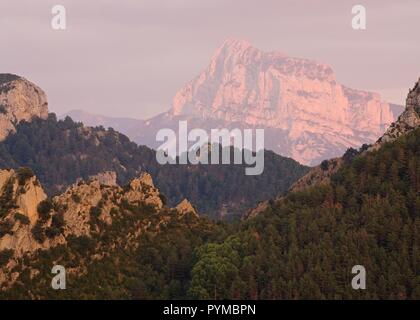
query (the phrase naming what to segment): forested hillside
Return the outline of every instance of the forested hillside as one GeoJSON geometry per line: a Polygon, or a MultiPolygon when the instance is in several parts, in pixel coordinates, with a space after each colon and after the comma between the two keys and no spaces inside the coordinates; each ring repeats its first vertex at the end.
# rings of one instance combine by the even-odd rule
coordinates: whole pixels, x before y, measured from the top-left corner
{"type": "Polygon", "coordinates": [[[377,151],[359,154],[349,161],[332,177],[330,185],[309,188],[304,191],[292,193],[277,201],[272,201],[266,211],[239,224],[216,223],[188,214],[182,215],[165,207],[158,212],[142,205],[123,206],[112,214],[112,225],[101,224],[92,237],[70,237],[67,246],[60,245],[47,251],[39,251],[33,256],[24,256],[12,271],[19,273],[17,281],[0,294],[1,298],[127,298],[142,299],[146,298],[257,299],[420,299],[420,128],[394,142],[385,144],[377,151]],[[57,291],[50,290],[50,266],[58,262],[71,268],[67,290],[57,291]],[[367,290],[353,290],[351,286],[353,265],[363,265],[367,272],[367,290]]]}
{"type": "MultiPolygon", "coordinates": [[[[194,249],[209,241],[215,241],[223,236],[223,228],[204,218],[199,218],[190,213],[182,214],[173,209],[165,208],[159,210],[143,204],[129,204],[125,203],[111,213],[113,224],[108,224],[98,219],[94,220],[94,210],[91,210],[91,221],[94,225],[90,236],[84,235],[79,236],[73,235],[67,237],[66,243],[55,246],[47,250],[30,253],[16,259],[8,273],[16,275],[14,282],[0,281],[0,299],[175,299],[179,299],[187,295],[194,249]],[[66,290],[52,290],[51,285],[51,267],[56,264],[65,266],[67,273],[66,290]]],[[[9,258],[9,250],[0,251],[0,268],[5,267],[9,258]]]]}
{"type": "Polygon", "coordinates": [[[16,126],[17,132],[0,143],[0,168],[10,168],[29,167],[34,171],[49,195],[60,193],[80,178],[87,179],[92,175],[106,171],[116,171],[119,184],[124,184],[144,170],[152,175],[156,185],[167,198],[170,205],[175,205],[185,198],[189,199],[198,208],[199,212],[215,218],[225,217],[230,220],[233,215],[240,215],[260,201],[275,197],[288,189],[292,183],[307,172],[308,168],[291,159],[279,156],[270,151],[265,152],[264,173],[257,176],[245,176],[245,165],[159,165],[156,160],[155,151],[144,146],[139,146],[132,142],[125,136],[111,129],[84,127],[81,123],[77,123],[68,118],[58,122],[54,114],[50,114],[47,120],[35,119],[30,123],[22,122],[16,126]]]}
{"type": "Polygon", "coordinates": [[[245,222],[238,231],[221,243],[210,243],[198,249],[195,265],[192,270],[192,280],[189,293],[193,297],[202,298],[259,299],[348,299],[352,298],[387,299],[420,299],[420,128],[412,133],[384,146],[378,151],[359,155],[335,174],[330,185],[321,187],[317,186],[291,194],[279,201],[274,203],[262,214],[245,222]],[[351,270],[354,265],[363,265],[367,271],[367,289],[355,291],[351,286],[351,270]]]}

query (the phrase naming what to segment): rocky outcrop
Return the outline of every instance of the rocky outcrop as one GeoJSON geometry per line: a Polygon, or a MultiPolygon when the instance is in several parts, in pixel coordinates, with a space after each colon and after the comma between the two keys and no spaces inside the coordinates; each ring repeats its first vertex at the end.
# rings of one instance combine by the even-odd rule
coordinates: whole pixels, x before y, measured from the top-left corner
{"type": "Polygon", "coordinates": [[[60,208],[64,208],[64,217],[66,224],[64,231],[65,235],[73,234],[78,236],[83,235],[89,235],[92,230],[91,220],[96,218],[108,224],[112,224],[112,210],[118,210],[123,202],[131,204],[140,203],[153,206],[158,212],[163,206],[159,190],[154,187],[151,176],[147,173],[142,173],[139,178],[133,179],[127,187],[123,188],[115,184],[103,184],[97,179],[91,179],[87,182],[81,181],[67,189],[66,192],[58,196],[54,197],[53,202],[60,208]],[[92,214],[98,216],[92,218],[92,214]]]}
{"type": "Polygon", "coordinates": [[[24,252],[31,251],[44,247],[35,241],[32,235],[31,230],[39,219],[37,206],[48,197],[46,195],[35,176],[27,169],[20,169],[16,171],[12,170],[0,170],[0,250],[10,249],[14,250],[16,255],[20,255],[24,252]]]}
{"type": "Polygon", "coordinates": [[[0,170],[0,188],[1,194],[3,194],[6,184],[8,183],[11,177],[15,174],[14,170],[0,170]]]}
{"type": "Polygon", "coordinates": [[[65,224],[63,232],[65,236],[72,234],[76,236],[86,235],[90,235],[91,231],[91,224],[90,226],[91,215],[90,215],[92,208],[98,208],[99,210],[98,218],[104,221],[110,221],[110,211],[113,206],[112,200],[108,197],[121,191],[119,187],[100,186],[102,185],[96,180],[91,180],[87,182],[81,181],[70,187],[62,194],[53,198],[53,202],[62,210],[65,222],[65,224]]]}
{"type": "Polygon", "coordinates": [[[11,170],[0,170],[0,193],[2,201],[1,205],[3,209],[10,206],[9,212],[3,211],[4,213],[3,218],[8,215],[16,213],[22,214],[28,218],[30,222],[30,225],[34,225],[38,218],[37,207],[39,203],[47,198],[47,196],[35,176],[34,177],[30,171],[22,171],[28,169],[21,169],[17,171],[11,170]]]}
{"type": "MultiPolygon", "coordinates": [[[[15,170],[0,170],[0,250],[13,250],[16,258],[27,252],[32,252],[38,249],[47,249],[58,244],[65,243],[68,236],[89,236],[98,230],[98,221],[108,225],[112,224],[114,214],[123,214],[128,205],[143,204],[158,212],[164,207],[159,190],[154,186],[151,176],[147,173],[142,173],[139,178],[134,179],[124,188],[117,185],[97,178],[86,181],[80,181],[70,187],[62,194],[55,197],[49,202],[46,195],[35,176],[27,169],[15,170]],[[57,221],[60,215],[64,221],[57,226],[57,221]],[[43,211],[42,217],[39,210],[43,211]]],[[[196,212],[189,202],[183,202],[178,209],[183,212],[190,211],[196,212]]],[[[104,175],[109,178],[115,178],[114,174],[110,173],[104,175]]]]}
{"type": "Polygon", "coordinates": [[[16,200],[16,204],[20,211],[30,219],[30,225],[35,225],[38,219],[38,213],[37,208],[40,202],[46,199],[47,195],[41,187],[35,176],[33,176],[22,186],[19,187],[24,191],[17,195],[16,200]]]}
{"type": "Polygon", "coordinates": [[[159,190],[155,187],[152,178],[150,174],[145,172],[140,175],[140,177],[131,181],[129,185],[129,190],[125,194],[126,200],[133,202],[138,202],[140,201],[153,206],[160,210],[163,206],[163,202],[161,198],[159,190]]]}
{"type": "Polygon", "coordinates": [[[9,134],[15,132],[15,125],[24,120],[29,121],[36,117],[44,119],[48,118],[48,107],[47,98],[42,89],[24,78],[10,74],[0,74],[0,141],[4,140],[9,134]]]}
{"type": "Polygon", "coordinates": [[[414,88],[409,91],[406,101],[406,108],[403,112],[399,117],[397,121],[393,123],[385,133],[371,148],[371,150],[376,150],[383,144],[387,142],[391,142],[395,140],[399,137],[411,131],[420,126],[420,78],[419,81],[415,84],[414,88]]]}
{"type": "Polygon", "coordinates": [[[181,215],[186,215],[184,214],[190,213],[197,217],[198,217],[198,213],[196,209],[194,207],[187,199],[183,199],[175,208],[181,215]]]}

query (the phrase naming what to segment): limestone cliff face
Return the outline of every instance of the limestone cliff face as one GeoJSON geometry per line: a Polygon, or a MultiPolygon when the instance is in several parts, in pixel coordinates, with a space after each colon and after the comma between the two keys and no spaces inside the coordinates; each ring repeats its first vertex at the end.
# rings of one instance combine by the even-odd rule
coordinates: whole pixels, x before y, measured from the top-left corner
{"type": "Polygon", "coordinates": [[[357,147],[365,143],[372,143],[383,134],[386,129],[395,119],[389,104],[381,100],[378,94],[348,88],[338,83],[330,66],[310,60],[290,57],[278,52],[264,52],[255,48],[246,41],[227,40],[216,52],[207,68],[196,78],[190,82],[175,95],[172,108],[166,118],[195,120],[205,128],[208,121],[222,121],[221,125],[228,123],[233,123],[241,127],[258,127],[266,129],[266,148],[285,156],[289,156],[303,164],[315,165],[326,159],[342,154],[349,147],[357,147]]]}
{"type": "Polygon", "coordinates": [[[4,140],[9,134],[15,132],[15,125],[24,120],[29,121],[36,117],[46,119],[48,116],[48,104],[46,95],[39,87],[27,80],[18,76],[10,74],[0,74],[0,141],[4,140]]]}
{"type": "Polygon", "coordinates": [[[104,176],[114,178],[113,174],[105,173],[97,178],[92,178],[88,181],[80,181],[67,189],[64,193],[53,198],[49,205],[42,215],[39,208],[41,203],[45,205],[47,197],[35,176],[29,171],[20,169],[15,172],[14,170],[0,170],[0,251],[10,249],[14,251],[15,257],[20,257],[26,252],[32,252],[38,249],[47,249],[58,244],[66,243],[66,239],[68,235],[81,236],[88,236],[97,231],[97,222],[100,221],[106,224],[112,224],[114,214],[123,214],[125,205],[143,204],[150,207],[157,213],[164,207],[159,190],[154,186],[151,176],[147,173],[142,173],[138,178],[134,179],[124,188],[112,183],[108,179],[102,180],[104,176]],[[58,217],[62,217],[63,222],[57,225],[58,217]]]}
{"type": "MultiPolygon", "coordinates": [[[[414,88],[409,91],[406,102],[406,107],[402,114],[398,118],[377,141],[363,152],[369,152],[377,150],[385,143],[391,142],[417,128],[420,126],[420,79],[415,85],[414,88]]],[[[344,162],[342,158],[335,158],[327,161],[322,165],[317,166],[313,168],[304,176],[294,183],[290,189],[292,191],[298,191],[311,186],[329,183],[331,176],[342,166],[344,162]]]]}
{"type": "Polygon", "coordinates": [[[370,148],[374,150],[380,147],[383,143],[390,142],[420,126],[420,78],[419,81],[415,84],[414,88],[409,91],[406,101],[406,108],[400,116],[396,122],[394,122],[381,138],[370,148]]]}
{"type": "Polygon", "coordinates": [[[92,230],[92,225],[90,224],[92,217],[92,208],[97,209],[98,219],[108,224],[112,224],[112,217],[111,213],[113,209],[118,210],[123,202],[132,203],[142,203],[153,206],[157,210],[161,209],[163,206],[159,190],[154,187],[151,176],[147,173],[142,173],[140,177],[132,180],[126,189],[114,184],[105,184],[97,179],[92,179],[87,182],[81,181],[67,189],[64,193],[58,196],[54,197],[53,202],[63,211],[65,220],[64,235],[72,234],[77,236],[90,234],[92,230]]]}
{"type": "Polygon", "coordinates": [[[21,188],[25,191],[17,195],[16,200],[16,205],[24,215],[28,216],[30,221],[30,225],[35,225],[38,219],[37,205],[48,197],[40,185],[35,176],[31,177],[21,188]]]}
{"type": "Polygon", "coordinates": [[[30,225],[34,225],[38,218],[37,207],[39,203],[47,198],[47,196],[35,176],[26,177],[26,179],[20,175],[24,174],[18,171],[10,170],[0,170],[0,191],[1,197],[4,202],[2,202],[2,206],[11,206],[11,212],[22,214],[28,218],[30,222],[30,225]],[[10,195],[5,195],[9,190],[10,195]]]}
{"type": "Polygon", "coordinates": [[[179,120],[187,120],[189,128],[200,128],[209,131],[216,128],[265,129],[265,148],[283,156],[291,157],[301,163],[312,166],[317,165],[324,160],[340,156],[350,147],[356,148],[366,143],[374,143],[397,118],[403,109],[384,102],[378,94],[365,91],[352,89],[338,83],[333,70],[330,66],[312,60],[292,57],[279,52],[264,52],[241,40],[229,39],[216,51],[207,67],[196,77],[189,82],[176,93],[170,110],[145,121],[141,120],[115,118],[113,119],[78,111],[69,114],[75,119],[93,125],[111,126],[128,135],[132,140],[155,149],[161,145],[156,139],[156,133],[163,128],[169,128],[177,131],[179,120]]]}
{"type": "Polygon", "coordinates": [[[146,204],[151,205],[159,209],[163,208],[163,203],[160,197],[160,193],[158,189],[154,185],[151,175],[147,173],[142,173],[139,178],[133,179],[129,185],[129,189],[124,195],[127,200],[131,202],[143,202],[146,204]]]}
{"type": "Polygon", "coordinates": [[[6,249],[13,249],[18,256],[26,251],[33,251],[43,246],[35,241],[30,231],[39,219],[37,208],[40,202],[46,199],[47,197],[35,176],[31,175],[26,172],[20,170],[16,171],[12,170],[0,170],[0,251],[6,249]]]}
{"type": "MultiPolygon", "coordinates": [[[[106,195],[115,193],[119,191],[119,187],[103,186],[96,180],[92,180],[87,182],[81,181],[70,187],[62,194],[53,198],[53,202],[62,210],[65,222],[64,231],[65,236],[72,234],[76,236],[89,235],[91,231],[90,223],[90,211],[93,207],[97,207],[99,203],[106,195]]],[[[109,199],[101,204],[100,213],[99,218],[105,221],[109,221],[109,214],[112,207],[110,203],[111,199],[109,199]]]]}
{"type": "Polygon", "coordinates": [[[14,174],[15,173],[14,170],[0,170],[0,189],[2,192],[3,194],[4,190],[4,189],[7,183],[14,174]]]}

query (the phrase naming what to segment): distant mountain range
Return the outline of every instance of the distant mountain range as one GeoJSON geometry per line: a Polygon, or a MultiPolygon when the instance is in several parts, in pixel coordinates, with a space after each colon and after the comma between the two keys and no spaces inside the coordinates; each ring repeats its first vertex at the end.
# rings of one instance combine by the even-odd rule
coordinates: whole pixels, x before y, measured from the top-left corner
{"type": "Polygon", "coordinates": [[[145,124],[144,120],[125,117],[109,117],[101,115],[89,113],[89,112],[78,109],[79,110],[71,110],[71,111],[59,116],[60,119],[65,119],[66,115],[67,116],[71,117],[74,121],[81,122],[86,126],[96,127],[97,126],[102,126],[105,128],[111,128],[126,135],[131,139],[139,134],[139,129],[143,128],[145,124]]]}
{"type": "Polygon", "coordinates": [[[349,88],[337,83],[333,70],[327,65],[310,60],[290,57],[282,53],[260,51],[245,41],[230,39],[217,49],[207,68],[175,94],[170,110],[145,121],[123,118],[114,118],[91,114],[78,110],[67,113],[76,121],[81,121],[86,125],[111,127],[122,132],[138,143],[157,149],[156,132],[162,128],[177,129],[179,120],[187,120],[190,128],[196,127],[208,130],[215,128],[265,128],[265,148],[284,156],[291,157],[305,165],[317,165],[323,160],[341,155],[348,147],[358,147],[365,143],[372,143],[383,134],[388,126],[395,121],[404,107],[383,102],[378,94],[349,88]]]}

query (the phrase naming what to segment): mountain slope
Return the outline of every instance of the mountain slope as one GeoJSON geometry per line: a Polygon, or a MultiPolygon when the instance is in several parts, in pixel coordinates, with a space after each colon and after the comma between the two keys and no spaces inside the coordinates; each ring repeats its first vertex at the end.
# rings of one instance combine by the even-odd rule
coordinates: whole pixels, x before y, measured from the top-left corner
{"type": "Polygon", "coordinates": [[[240,40],[227,40],[216,52],[205,70],[176,94],[170,111],[148,120],[145,129],[134,140],[156,148],[155,135],[160,128],[174,128],[179,120],[188,120],[191,127],[196,127],[209,130],[213,127],[241,128],[265,128],[265,148],[285,156],[291,157],[301,163],[309,165],[319,164],[322,160],[341,155],[347,148],[374,142],[395,119],[390,105],[382,101],[378,94],[352,89],[338,84],[332,69],[327,65],[305,59],[289,57],[279,52],[263,52],[240,40]]]}
{"type": "Polygon", "coordinates": [[[279,200],[269,203],[264,211],[243,223],[239,231],[233,234],[221,243],[209,243],[199,249],[197,260],[192,270],[192,278],[189,294],[195,298],[208,299],[215,296],[225,299],[420,299],[420,127],[393,142],[384,144],[379,150],[361,154],[342,166],[332,177],[328,184],[309,187],[303,191],[293,192],[279,200]],[[352,267],[360,264],[366,268],[366,290],[353,290],[351,284],[353,276],[352,267]]]}
{"type": "MultiPolygon", "coordinates": [[[[265,152],[265,172],[259,176],[245,176],[245,165],[161,165],[157,163],[155,151],[145,146],[138,146],[122,134],[112,129],[106,130],[102,127],[90,128],[67,117],[61,121],[57,121],[56,116],[48,113],[48,103],[44,92],[35,85],[16,75],[0,74],[0,96],[2,104],[0,111],[0,132],[5,132],[4,141],[0,141],[0,169],[16,169],[27,166],[33,170],[49,195],[55,195],[61,193],[78,180],[87,179],[98,174],[109,172],[108,178],[116,176],[116,182],[124,185],[144,171],[151,172],[157,185],[165,195],[169,204],[174,206],[185,198],[191,199],[201,213],[216,218],[224,217],[229,219],[256,205],[260,201],[268,199],[286,191],[294,181],[307,172],[307,168],[290,159],[278,156],[271,152],[265,152]]],[[[125,126],[131,121],[121,118],[121,124],[125,126]]]]}
{"type": "Polygon", "coordinates": [[[159,188],[166,196],[170,205],[175,205],[184,198],[190,199],[198,208],[201,213],[217,218],[237,215],[254,206],[260,201],[268,199],[286,191],[292,183],[307,172],[307,168],[290,159],[281,157],[271,152],[265,151],[264,173],[257,176],[245,176],[245,165],[159,165],[154,151],[144,146],[138,146],[123,135],[115,131],[86,127],[67,118],[63,121],[57,121],[55,115],[51,114],[47,120],[37,119],[30,123],[24,122],[17,126],[17,132],[0,144],[0,169],[28,167],[34,170],[50,196],[62,192],[80,178],[85,179],[102,172],[111,171],[116,173],[118,183],[124,184],[144,171],[150,172],[159,188]]]}
{"type": "MultiPolygon", "coordinates": [[[[159,192],[151,184],[148,176],[126,188],[100,185],[97,181],[79,183],[54,199],[51,206],[38,206],[40,228],[31,231],[39,241],[51,241],[39,237],[39,231],[50,239],[62,239],[40,250],[18,255],[6,247],[0,251],[0,299],[69,299],[182,299],[186,298],[251,299],[420,299],[420,129],[418,128],[372,152],[360,154],[340,168],[327,185],[312,187],[300,192],[293,192],[280,200],[270,202],[264,212],[241,223],[238,227],[212,223],[195,215],[161,206],[159,192]],[[51,267],[56,264],[65,265],[68,272],[67,290],[51,290],[51,267]],[[356,265],[363,265],[367,271],[367,290],[352,290],[352,267],[356,265]],[[152,198],[156,205],[149,206],[144,202],[152,198]]],[[[12,234],[0,235],[0,246],[6,237],[17,237],[16,231],[32,223],[15,214],[9,213],[1,218],[10,220],[12,234]]],[[[20,194],[36,185],[36,179],[24,171],[15,177],[24,187],[20,194]]],[[[182,208],[192,208],[184,203],[182,208]]]]}
{"type": "Polygon", "coordinates": [[[230,299],[420,299],[420,293],[420,145],[420,79],[408,94],[406,108],[399,118],[373,146],[366,145],[359,150],[349,149],[342,158],[331,159],[314,168],[293,186],[289,194],[279,199],[263,203],[251,211],[238,232],[234,233],[222,243],[209,243],[199,249],[196,263],[192,271],[192,278],[189,293],[193,297],[207,299],[216,295],[230,299]],[[357,265],[361,265],[367,269],[367,289],[356,291],[350,286],[353,275],[350,270],[357,265]],[[228,281],[213,281],[228,278],[228,281]],[[215,270],[220,270],[215,276],[215,270]]]}
{"type": "Polygon", "coordinates": [[[218,230],[216,225],[204,219],[199,219],[191,205],[185,199],[177,209],[163,206],[160,193],[154,186],[150,175],[145,174],[131,181],[127,187],[101,185],[97,180],[77,183],[61,195],[50,199],[40,198],[33,202],[38,211],[31,217],[17,199],[31,199],[31,190],[36,189],[43,190],[35,178],[26,168],[16,172],[10,171],[0,171],[0,177],[8,176],[2,189],[19,184],[19,189],[13,188],[9,198],[14,207],[0,216],[0,226],[2,231],[8,226],[9,230],[0,234],[0,298],[4,299],[75,298],[175,298],[185,295],[189,277],[188,272],[192,261],[193,249],[218,230]],[[65,266],[68,272],[67,289],[57,293],[50,286],[51,267],[58,264],[65,266]],[[157,262],[156,258],[165,259],[163,264],[157,262]]]}
{"type": "Polygon", "coordinates": [[[393,138],[379,143],[377,147],[346,155],[340,165],[323,185],[314,185],[266,203],[259,213],[237,224],[214,223],[198,216],[190,203],[183,201],[174,209],[166,206],[164,199],[147,173],[123,187],[115,185],[111,173],[100,177],[110,184],[100,183],[98,179],[78,182],[53,199],[47,199],[31,170],[25,169],[0,171],[0,299],[55,299],[66,298],[89,299],[182,299],[186,298],[249,299],[420,299],[420,127],[405,126],[408,114],[418,111],[420,93],[417,85],[409,93],[406,112],[390,130],[393,138]],[[56,264],[64,265],[68,272],[68,290],[51,290],[51,267],[56,264]],[[367,290],[352,290],[352,268],[360,264],[366,269],[367,290]]]}
{"type": "Polygon", "coordinates": [[[111,118],[75,111],[69,113],[75,120],[90,124],[107,126],[118,128],[136,142],[155,149],[159,146],[155,139],[157,131],[163,128],[169,128],[177,131],[179,120],[187,120],[189,128],[201,128],[208,131],[214,128],[265,128],[265,148],[284,156],[290,157],[303,164],[310,165],[317,165],[323,160],[339,156],[349,147],[358,147],[365,143],[373,143],[383,134],[388,126],[397,119],[404,107],[383,102],[378,94],[349,88],[338,83],[330,66],[306,59],[290,57],[278,52],[264,52],[255,48],[249,43],[245,41],[230,39],[217,49],[208,66],[203,72],[176,93],[170,110],[146,121],[142,120],[111,118]]]}
{"type": "Polygon", "coordinates": [[[358,150],[351,148],[348,149],[341,158],[336,158],[323,161],[320,165],[313,168],[305,175],[293,184],[291,188],[292,191],[298,191],[310,186],[328,183],[331,176],[345,163],[350,161],[358,154],[378,150],[384,143],[393,141],[400,137],[414,130],[420,126],[420,79],[409,92],[407,96],[405,109],[398,118],[374,144],[370,145],[365,144],[358,150]]]}

